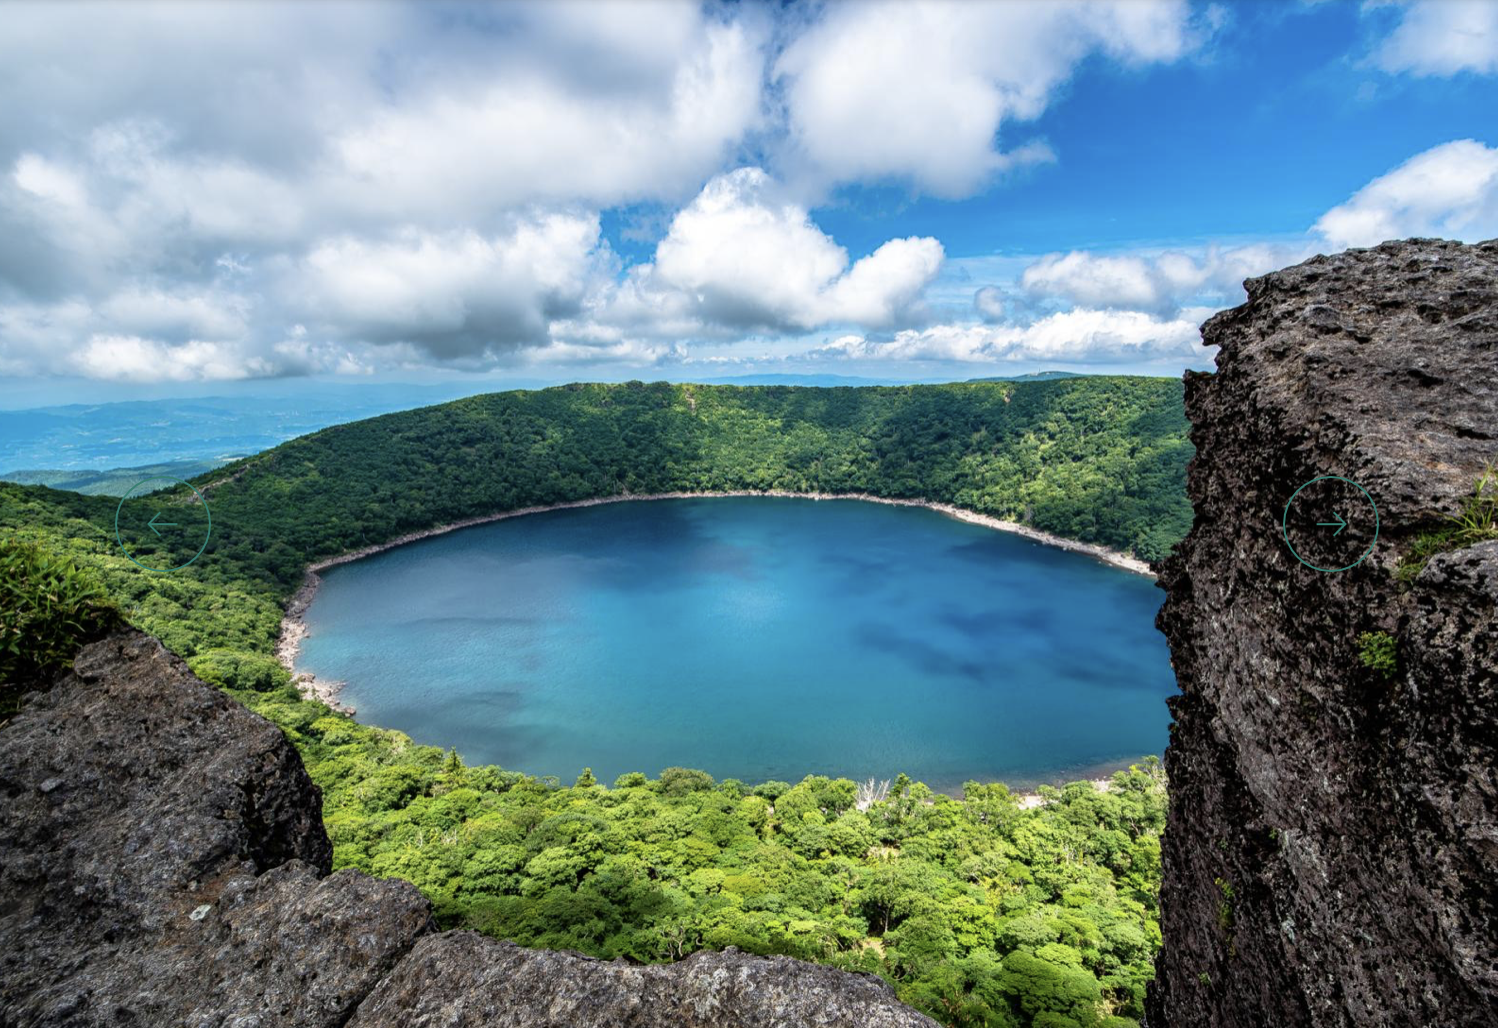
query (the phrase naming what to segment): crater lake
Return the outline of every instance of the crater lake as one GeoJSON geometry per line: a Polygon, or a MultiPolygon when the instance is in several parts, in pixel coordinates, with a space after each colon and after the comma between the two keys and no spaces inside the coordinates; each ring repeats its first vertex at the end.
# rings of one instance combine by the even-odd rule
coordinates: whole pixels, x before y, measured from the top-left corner
{"type": "Polygon", "coordinates": [[[1004,781],[1018,788],[1100,774],[1165,747],[1174,679],[1165,642],[1153,625],[1162,597],[1152,580],[1081,555],[922,509],[856,501],[726,497],[613,503],[520,516],[435,536],[328,569],[308,612],[298,668],[345,684],[342,696],[365,722],[407,732],[416,742],[456,748],[468,764],[489,763],[569,782],[588,766],[606,784],[621,773],[681,766],[754,783],[819,775],[890,779],[902,772],[939,790],[958,791],[965,780],[1004,781]]]}

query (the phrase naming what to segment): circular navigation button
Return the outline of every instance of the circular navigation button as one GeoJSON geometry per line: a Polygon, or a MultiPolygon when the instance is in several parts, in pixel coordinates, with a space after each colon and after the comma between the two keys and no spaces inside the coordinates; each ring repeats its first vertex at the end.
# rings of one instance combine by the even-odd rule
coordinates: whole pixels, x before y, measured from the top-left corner
{"type": "Polygon", "coordinates": [[[144,569],[157,572],[171,572],[190,565],[205,551],[211,532],[211,516],[206,501],[200,492],[188,482],[167,476],[153,476],[138,481],[121,497],[115,516],[116,540],[127,558],[144,569]],[[170,486],[186,486],[185,490],[170,486]]]}
{"type": "Polygon", "coordinates": [[[1356,482],[1339,476],[1327,475],[1311,479],[1298,487],[1287,502],[1282,519],[1282,533],[1289,550],[1302,564],[1324,573],[1342,572],[1356,566],[1369,556],[1377,540],[1379,529],[1379,513],[1370,493],[1356,482]]]}

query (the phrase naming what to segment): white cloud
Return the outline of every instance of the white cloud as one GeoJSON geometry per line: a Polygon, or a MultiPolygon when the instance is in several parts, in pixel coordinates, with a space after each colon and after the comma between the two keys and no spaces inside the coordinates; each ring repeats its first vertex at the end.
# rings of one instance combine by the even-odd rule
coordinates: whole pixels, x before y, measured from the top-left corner
{"type": "Polygon", "coordinates": [[[1404,6],[1397,26],[1372,55],[1374,63],[1386,71],[1411,73],[1424,76],[1450,76],[1461,72],[1498,73],[1498,5],[1489,0],[1422,0],[1404,6]]]}
{"type": "Polygon", "coordinates": [[[1242,301],[1241,281],[1304,260],[1319,249],[1337,250],[1411,236],[1438,236],[1474,241],[1498,236],[1498,150],[1469,139],[1439,145],[1414,157],[1359,189],[1348,201],[1326,212],[1311,228],[1316,237],[1301,243],[1260,243],[1226,248],[1211,246],[1188,252],[1100,254],[1081,251],[1046,255],[1028,266],[1020,276],[1020,285],[1031,298],[1111,309],[1133,309],[1200,322],[1203,313],[1242,301]]]}
{"type": "Polygon", "coordinates": [[[1370,246],[1389,239],[1417,236],[1436,236],[1474,241],[1498,236],[1498,150],[1471,139],[1443,143],[1415,156],[1357,191],[1348,201],[1325,213],[1314,227],[1333,247],[1370,246]]]}
{"type": "MultiPolygon", "coordinates": [[[[1018,162],[1051,160],[1045,141],[1014,133],[1046,110],[1082,62],[1101,57],[1132,67],[1177,60],[1193,51],[1213,12],[1194,23],[1186,2],[866,2],[788,9],[706,4],[301,5],[11,4],[0,47],[0,372],[82,373],[110,379],[212,379],[425,365],[652,363],[688,359],[694,347],[721,351],[692,359],[732,362],[751,347],[787,354],[806,347],[803,333],[847,332],[823,353],[896,359],[1197,360],[1195,326],[1205,310],[1237,300],[1240,280],[1306,256],[1308,243],[1106,254],[1067,252],[931,289],[946,256],[934,237],[892,238],[857,260],[813,220],[808,207],[839,183],[891,179],[919,193],[966,196],[1018,162]],[[626,268],[601,236],[611,206],[641,202],[623,213],[662,235],[652,258],[626,268]]],[[[1323,240],[1338,246],[1409,234],[1498,235],[1498,152],[1470,139],[1431,149],[1371,183],[1316,224],[1323,240]]],[[[1462,5],[1411,5],[1377,59],[1387,68],[1427,74],[1494,70],[1486,13],[1462,5]]]]}
{"type": "Polygon", "coordinates": [[[276,372],[271,362],[260,356],[245,353],[230,344],[208,341],[192,340],[179,345],[170,345],[136,336],[114,335],[93,335],[71,358],[72,370],[91,378],[136,382],[165,381],[226,380],[265,376],[276,372]]]}
{"type": "Polygon", "coordinates": [[[911,314],[921,294],[939,270],[944,256],[940,243],[930,238],[893,239],[848,268],[848,252],[813,224],[806,209],[780,195],[776,183],[760,168],[742,168],[711,180],[694,201],[677,214],[656,251],[654,265],[641,279],[641,289],[680,292],[684,305],[707,323],[803,330],[831,323],[853,322],[872,327],[891,324],[911,314]]]}
{"type": "Polygon", "coordinates": [[[773,73],[783,85],[794,157],[806,163],[809,176],[833,182],[886,177],[906,179],[940,196],[967,196],[994,174],[1012,165],[1051,159],[1050,149],[1037,140],[1007,152],[997,147],[996,136],[1007,121],[1034,119],[1045,109],[1054,93],[1088,54],[1102,52],[1127,63],[1172,61],[1193,46],[1187,4],[1173,0],[1130,3],[1048,2],[983,3],[890,0],[826,5],[821,19],[783,50],[773,73]]]}
{"type": "Polygon", "coordinates": [[[550,320],[574,311],[583,297],[593,271],[609,258],[599,247],[599,223],[596,215],[552,212],[518,219],[507,231],[486,237],[470,230],[439,235],[408,229],[392,239],[374,242],[348,236],[319,243],[297,267],[293,276],[306,319],[320,318],[328,335],[362,341],[411,343],[440,359],[473,359],[547,341],[550,320]]]}
{"type": "Polygon", "coordinates": [[[98,305],[98,313],[104,322],[126,334],[143,334],[154,337],[182,340],[194,338],[225,339],[244,339],[248,334],[251,303],[246,297],[215,291],[191,294],[169,293],[162,290],[131,287],[110,296],[98,305]]]}
{"type": "Polygon", "coordinates": [[[12,177],[16,185],[25,192],[44,201],[49,201],[68,211],[80,210],[87,206],[86,187],[81,176],[70,170],[33,153],[24,153],[16,162],[12,177]]]}
{"type": "Polygon", "coordinates": [[[871,340],[859,335],[844,336],[806,356],[817,358],[916,361],[982,362],[1030,360],[1069,363],[1107,362],[1118,363],[1166,360],[1193,361],[1201,358],[1201,337],[1195,322],[1157,319],[1143,312],[1078,309],[1052,314],[1027,326],[945,325],[899,332],[888,341],[871,340]]]}
{"type": "Polygon", "coordinates": [[[1150,254],[1099,255],[1081,251],[1047,255],[1025,269],[1021,277],[1021,285],[1031,296],[1060,299],[1085,306],[1141,309],[1163,315],[1173,313],[1194,299],[1205,297],[1222,298],[1224,306],[1242,299],[1241,281],[1308,257],[1313,250],[1309,244],[1255,244],[1230,248],[1208,247],[1195,254],[1179,251],[1150,254]]]}
{"type": "MultiPolygon", "coordinates": [[[[0,366],[7,374],[82,373],[109,379],[215,379],[439,363],[473,367],[541,361],[669,361],[691,346],[797,345],[784,337],[835,326],[866,332],[912,329],[932,319],[924,296],[946,256],[936,238],[892,238],[857,260],[812,221],[807,205],[830,183],[894,176],[925,190],[959,194],[1015,162],[1051,159],[1043,140],[996,142],[1000,126],[1039,115],[1081,61],[1099,54],[1129,65],[1174,60],[1194,46],[1185,2],[835,5],[811,11],[708,4],[522,3],[462,6],[393,3],[374,5],[11,4],[0,43],[0,366]],[[638,201],[667,227],[652,260],[625,268],[601,237],[602,211],[638,201]],[[750,156],[766,166],[719,174],[750,156]]],[[[1005,306],[997,291],[974,298],[976,313],[998,323],[1005,306]]]]}
{"type": "MultiPolygon", "coordinates": [[[[336,137],[327,174],[338,196],[372,214],[394,205],[408,217],[450,218],[501,206],[543,201],[581,200],[595,205],[678,196],[689,192],[718,167],[732,146],[759,123],[763,55],[759,38],[741,23],[715,24],[700,21],[685,32],[667,32],[668,40],[680,48],[669,76],[615,91],[585,89],[548,69],[530,69],[496,81],[477,83],[462,92],[442,92],[395,109],[380,111],[336,137]]],[[[633,18],[638,33],[650,19],[633,18]]],[[[665,7],[660,13],[679,14],[683,8],[665,7]]]]}
{"type": "Polygon", "coordinates": [[[995,286],[985,286],[979,288],[974,294],[973,302],[975,311],[983,321],[992,323],[1000,321],[1004,314],[1003,293],[995,286]]]}

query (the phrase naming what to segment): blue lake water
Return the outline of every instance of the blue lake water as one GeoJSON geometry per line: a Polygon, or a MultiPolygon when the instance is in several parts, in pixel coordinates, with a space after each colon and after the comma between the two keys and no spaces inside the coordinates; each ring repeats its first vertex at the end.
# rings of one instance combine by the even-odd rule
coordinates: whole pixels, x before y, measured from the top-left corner
{"type": "Polygon", "coordinates": [[[1164,750],[1169,720],[1165,700],[1175,689],[1166,644],[1152,623],[1163,596],[1150,580],[1079,555],[919,509],[860,502],[761,498],[715,498],[619,503],[525,516],[437,536],[329,570],[309,614],[299,667],[347,684],[344,695],[362,721],[402,730],[419,742],[457,748],[468,763],[492,763],[569,782],[587,765],[606,783],[622,772],[687,766],[752,783],[811,775],[891,778],[900,772],[949,792],[971,779],[1022,786],[1081,777],[1164,750]]]}

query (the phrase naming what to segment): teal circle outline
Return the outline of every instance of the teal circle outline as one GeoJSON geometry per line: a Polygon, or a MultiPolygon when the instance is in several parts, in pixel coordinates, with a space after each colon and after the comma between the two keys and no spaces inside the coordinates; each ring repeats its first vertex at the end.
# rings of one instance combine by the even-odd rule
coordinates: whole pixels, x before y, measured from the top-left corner
{"type": "Polygon", "coordinates": [[[193,563],[202,555],[211,536],[211,511],[204,496],[190,482],[168,476],[149,476],[136,482],[122,495],[115,514],[115,532],[117,543],[124,554],[130,561],[145,570],[160,573],[169,573],[185,567],[193,563]],[[169,568],[156,568],[143,564],[132,556],[124,544],[120,534],[119,519],[125,500],[129,498],[134,489],[145,482],[161,480],[183,484],[193,491],[203,506],[208,523],[203,542],[196,554],[186,562],[169,568]]]}
{"type": "Polygon", "coordinates": [[[1380,521],[1378,509],[1370,493],[1358,483],[1342,476],[1330,475],[1322,475],[1307,481],[1298,487],[1287,502],[1282,519],[1282,535],[1290,552],[1304,565],[1322,573],[1338,573],[1356,566],[1364,561],[1371,553],[1378,540],[1380,521]],[[1310,485],[1323,480],[1339,480],[1352,485],[1365,495],[1373,509],[1375,517],[1375,527],[1374,538],[1359,558],[1351,563],[1340,568],[1330,569],[1319,567],[1302,558],[1295,549],[1288,534],[1288,512],[1294,500],[1303,489],[1310,485]]]}

